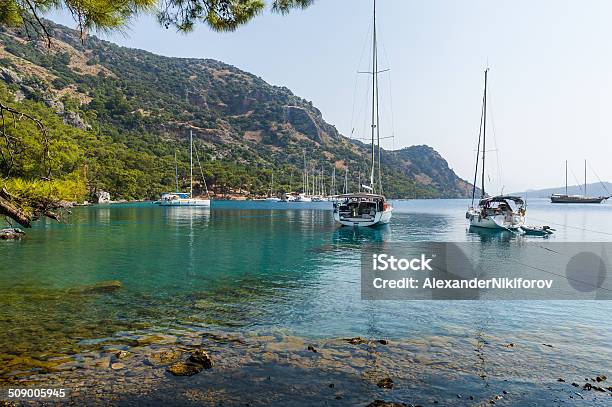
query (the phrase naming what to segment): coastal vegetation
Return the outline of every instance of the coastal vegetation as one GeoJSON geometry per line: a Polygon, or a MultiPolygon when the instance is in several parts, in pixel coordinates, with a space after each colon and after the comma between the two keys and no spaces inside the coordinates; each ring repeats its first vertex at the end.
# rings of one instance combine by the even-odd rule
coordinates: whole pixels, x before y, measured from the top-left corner
{"type": "MultiPolygon", "coordinates": [[[[310,176],[323,174],[325,184],[330,188],[332,169],[336,168],[336,184],[340,193],[346,169],[350,191],[358,188],[358,179],[367,177],[368,145],[343,137],[334,127],[323,120],[321,112],[310,102],[295,95],[287,88],[272,86],[256,76],[215,60],[168,58],[140,50],[128,49],[43,20],[46,30],[53,39],[50,46],[44,39],[30,39],[25,28],[0,28],[0,98],[3,124],[0,140],[0,171],[2,175],[2,213],[25,226],[39,216],[57,217],[57,211],[65,202],[84,201],[100,190],[109,191],[114,199],[156,199],[161,192],[175,189],[175,152],[177,157],[180,189],[187,187],[189,158],[187,136],[193,130],[199,166],[195,167],[195,193],[203,193],[202,175],[215,197],[255,197],[267,194],[274,175],[274,192],[301,191],[304,160],[310,176]]],[[[385,193],[390,197],[465,197],[470,191],[469,184],[457,177],[442,157],[428,146],[417,146],[395,151],[382,151],[385,193]]]]}

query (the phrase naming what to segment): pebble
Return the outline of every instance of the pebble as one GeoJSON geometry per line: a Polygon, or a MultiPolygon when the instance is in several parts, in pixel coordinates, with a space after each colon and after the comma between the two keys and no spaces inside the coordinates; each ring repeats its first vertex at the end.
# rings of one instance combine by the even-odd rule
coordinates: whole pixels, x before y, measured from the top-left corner
{"type": "Polygon", "coordinates": [[[124,363],[116,362],[111,365],[111,368],[114,370],[119,370],[125,368],[125,364],[124,363]]]}
{"type": "Polygon", "coordinates": [[[121,350],[117,352],[116,351],[115,356],[116,358],[121,359],[128,357],[130,354],[129,352],[124,350],[121,350]]]}

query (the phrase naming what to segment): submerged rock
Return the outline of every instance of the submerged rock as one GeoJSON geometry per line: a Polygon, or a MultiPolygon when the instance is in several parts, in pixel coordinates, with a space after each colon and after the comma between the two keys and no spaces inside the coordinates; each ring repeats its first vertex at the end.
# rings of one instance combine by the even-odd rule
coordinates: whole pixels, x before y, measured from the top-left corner
{"type": "Polygon", "coordinates": [[[393,387],[393,381],[391,378],[387,377],[378,381],[377,386],[381,388],[388,389],[392,389],[393,387]]]}
{"type": "Polygon", "coordinates": [[[153,353],[146,359],[152,364],[164,364],[173,362],[180,358],[182,354],[179,350],[170,349],[169,350],[165,350],[158,352],[153,353]]]}
{"type": "Polygon", "coordinates": [[[142,346],[154,344],[171,344],[176,342],[177,340],[176,336],[172,335],[160,334],[153,334],[151,335],[146,335],[141,337],[136,340],[138,345],[142,346]]]}
{"type": "Polygon", "coordinates": [[[167,370],[169,372],[175,376],[192,376],[202,371],[203,370],[203,366],[192,363],[186,362],[177,362],[169,367],[167,370]]]}
{"type": "Polygon", "coordinates": [[[7,240],[20,239],[26,234],[21,229],[17,228],[7,228],[5,229],[1,229],[0,232],[0,239],[7,240]]]}
{"type": "Polygon", "coordinates": [[[168,368],[167,371],[176,376],[192,376],[200,372],[205,369],[211,369],[214,364],[212,359],[204,349],[198,349],[190,355],[187,361],[182,361],[175,363],[168,368]]]}
{"type": "Polygon", "coordinates": [[[204,369],[209,369],[213,367],[213,361],[211,357],[209,356],[207,352],[201,349],[197,349],[189,358],[189,361],[193,363],[201,365],[204,369]]]}
{"type": "Polygon", "coordinates": [[[356,345],[366,343],[368,341],[360,337],[355,337],[353,338],[345,339],[349,344],[356,345]]]}
{"type": "Polygon", "coordinates": [[[116,291],[123,287],[123,285],[120,281],[116,280],[110,280],[108,281],[104,281],[98,282],[94,284],[80,287],[73,288],[69,290],[71,293],[86,294],[107,293],[116,291]]]}

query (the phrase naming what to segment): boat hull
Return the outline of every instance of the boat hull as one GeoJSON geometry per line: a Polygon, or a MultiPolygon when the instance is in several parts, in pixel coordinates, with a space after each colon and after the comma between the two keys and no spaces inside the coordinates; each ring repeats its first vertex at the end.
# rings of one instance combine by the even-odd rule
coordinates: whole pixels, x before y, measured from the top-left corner
{"type": "Polygon", "coordinates": [[[518,230],[524,223],[524,219],[521,217],[515,215],[512,222],[507,221],[505,215],[500,215],[488,216],[484,219],[479,213],[473,212],[468,212],[467,216],[470,226],[471,227],[475,227],[487,229],[508,230],[518,230]]]}
{"type": "Polygon", "coordinates": [[[390,209],[376,213],[373,218],[357,218],[341,217],[339,212],[334,212],[334,220],[338,223],[343,226],[356,227],[370,227],[387,224],[390,222],[392,215],[392,208],[388,208],[390,209]]]}
{"type": "Polygon", "coordinates": [[[210,199],[174,199],[176,200],[161,201],[159,206],[178,207],[187,207],[185,206],[192,207],[196,206],[199,207],[210,207],[210,199]]]}
{"type": "Polygon", "coordinates": [[[608,197],[583,197],[561,196],[551,196],[551,203],[575,204],[601,204],[608,197]]]}

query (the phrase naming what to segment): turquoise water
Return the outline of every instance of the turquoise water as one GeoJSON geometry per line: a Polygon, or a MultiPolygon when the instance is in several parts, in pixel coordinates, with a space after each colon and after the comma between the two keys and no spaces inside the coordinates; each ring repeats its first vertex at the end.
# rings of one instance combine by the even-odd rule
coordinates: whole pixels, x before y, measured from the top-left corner
{"type": "MultiPolygon", "coordinates": [[[[612,303],[600,301],[447,302],[443,301],[361,301],[360,296],[360,247],[375,242],[440,241],[503,245],[520,237],[472,233],[467,230],[464,215],[468,200],[418,200],[394,202],[395,212],[390,225],[377,229],[337,228],[332,221],[329,203],[305,204],[250,202],[214,202],[212,209],[184,208],[165,208],[146,203],[75,208],[65,223],[39,221],[21,242],[0,242],[0,306],[0,352],[37,354],[78,352],[91,341],[128,330],[209,329],[284,333],[311,338],[363,337],[408,338],[440,337],[459,340],[485,336],[491,340],[534,344],[533,352],[558,367],[593,373],[611,372],[612,303]],[[124,286],[114,294],[77,296],[70,289],[106,280],[119,280],[124,286]],[[535,349],[540,343],[553,343],[565,352],[552,358],[535,349]]],[[[551,240],[573,242],[612,241],[612,205],[554,206],[543,200],[531,200],[527,211],[531,224],[549,224],[558,230],[551,240]]]]}

